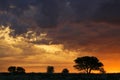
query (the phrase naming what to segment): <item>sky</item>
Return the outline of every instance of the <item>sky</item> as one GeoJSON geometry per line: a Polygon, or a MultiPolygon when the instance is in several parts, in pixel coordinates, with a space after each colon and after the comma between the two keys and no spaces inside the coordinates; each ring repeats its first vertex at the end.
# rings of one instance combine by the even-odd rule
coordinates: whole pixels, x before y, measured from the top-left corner
{"type": "Polygon", "coordinates": [[[55,72],[61,72],[63,68],[68,68],[70,72],[78,72],[74,67],[73,69],[73,65],[75,65],[74,61],[77,57],[88,56],[96,56],[104,65],[106,72],[111,73],[116,73],[120,72],[120,57],[119,59],[120,53],[120,1],[118,0],[0,0],[0,66],[0,72],[7,72],[7,68],[10,66],[21,66],[25,68],[27,72],[46,72],[46,71],[47,66],[54,66],[55,68],[55,72]]]}

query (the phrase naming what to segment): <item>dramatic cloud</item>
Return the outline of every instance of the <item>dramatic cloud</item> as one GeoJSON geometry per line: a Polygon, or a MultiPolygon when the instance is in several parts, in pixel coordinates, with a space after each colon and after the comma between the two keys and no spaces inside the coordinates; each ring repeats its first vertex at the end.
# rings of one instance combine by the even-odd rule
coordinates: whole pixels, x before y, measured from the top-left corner
{"type": "Polygon", "coordinates": [[[18,29],[24,32],[28,27],[37,26],[41,27],[42,28],[47,28],[56,27],[60,24],[58,23],[73,22],[77,22],[92,21],[96,21],[114,23],[115,21],[115,23],[119,22],[119,17],[120,19],[119,13],[120,5],[119,7],[120,1],[116,0],[115,1],[111,0],[91,0],[93,1],[85,0],[80,0],[82,1],[76,0],[62,0],[64,1],[58,0],[50,0],[52,1],[46,0],[23,0],[19,1],[13,0],[11,1],[7,0],[3,0],[5,1],[1,1],[0,9],[1,11],[0,20],[2,21],[1,24],[7,24],[8,26],[8,23],[13,26],[10,26],[18,31],[15,32],[21,32],[16,29],[18,29]]]}

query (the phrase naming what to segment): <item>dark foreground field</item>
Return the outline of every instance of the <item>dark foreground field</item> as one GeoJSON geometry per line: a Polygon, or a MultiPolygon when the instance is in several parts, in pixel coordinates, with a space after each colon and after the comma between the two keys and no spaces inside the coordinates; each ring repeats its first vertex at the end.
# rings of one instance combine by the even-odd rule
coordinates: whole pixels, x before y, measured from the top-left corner
{"type": "Polygon", "coordinates": [[[0,80],[120,80],[120,74],[93,74],[89,75],[85,74],[72,74],[74,73],[68,74],[63,74],[57,73],[53,74],[39,73],[34,73],[20,74],[12,74],[4,73],[0,73],[0,80]]]}

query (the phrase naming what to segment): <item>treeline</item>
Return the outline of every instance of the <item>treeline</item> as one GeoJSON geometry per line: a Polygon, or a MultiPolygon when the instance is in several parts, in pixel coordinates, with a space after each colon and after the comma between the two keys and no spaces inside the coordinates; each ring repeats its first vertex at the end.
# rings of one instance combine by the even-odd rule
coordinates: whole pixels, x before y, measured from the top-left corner
{"type": "MultiPolygon", "coordinates": [[[[105,74],[106,72],[103,67],[104,66],[102,62],[99,61],[99,59],[93,56],[82,56],[84,57],[79,57],[74,60],[75,64],[73,67],[79,71],[81,71],[87,74],[91,74],[91,72],[96,70],[100,72],[101,73],[105,74]]],[[[20,73],[25,73],[25,69],[22,67],[10,66],[8,69],[9,73],[13,74],[20,73]]],[[[47,71],[45,72],[50,73],[54,73],[54,66],[48,66],[47,69],[47,71]]],[[[69,70],[66,68],[65,68],[60,72],[65,73],[67,73],[65,74],[69,73],[69,70]]]]}
{"type": "MultiPolygon", "coordinates": [[[[8,67],[8,70],[9,74],[25,74],[26,73],[24,68],[22,67],[21,67],[12,66],[8,67]]],[[[54,66],[48,66],[47,69],[46,73],[51,74],[55,73],[54,72],[54,66]]],[[[61,72],[61,73],[66,74],[70,73],[68,72],[70,71],[66,68],[64,68],[61,72]]]]}

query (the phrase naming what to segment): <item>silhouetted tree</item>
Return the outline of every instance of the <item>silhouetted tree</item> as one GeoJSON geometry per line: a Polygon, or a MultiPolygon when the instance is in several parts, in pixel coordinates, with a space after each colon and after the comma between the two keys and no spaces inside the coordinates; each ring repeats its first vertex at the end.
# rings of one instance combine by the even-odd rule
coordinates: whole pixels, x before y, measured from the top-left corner
{"type": "Polygon", "coordinates": [[[74,60],[76,64],[77,65],[74,65],[75,68],[81,71],[82,70],[83,70],[88,74],[90,74],[92,70],[100,70],[100,69],[103,65],[96,57],[92,56],[93,57],[87,56],[83,56],[85,57],[78,57],[78,58],[74,60]]]}
{"type": "Polygon", "coordinates": [[[47,69],[47,73],[54,73],[54,67],[52,66],[48,66],[47,69]]]}
{"type": "Polygon", "coordinates": [[[17,67],[17,71],[16,69],[17,73],[25,73],[25,69],[22,67],[17,67]]]}
{"type": "Polygon", "coordinates": [[[63,75],[64,74],[68,74],[69,72],[70,71],[66,68],[62,70],[63,75]]]}
{"type": "Polygon", "coordinates": [[[11,73],[15,73],[13,74],[18,73],[25,73],[25,69],[22,67],[10,66],[8,69],[8,71],[11,73]]]}
{"type": "Polygon", "coordinates": [[[9,72],[11,73],[15,73],[16,71],[16,67],[14,66],[10,66],[8,69],[9,72]]]}

